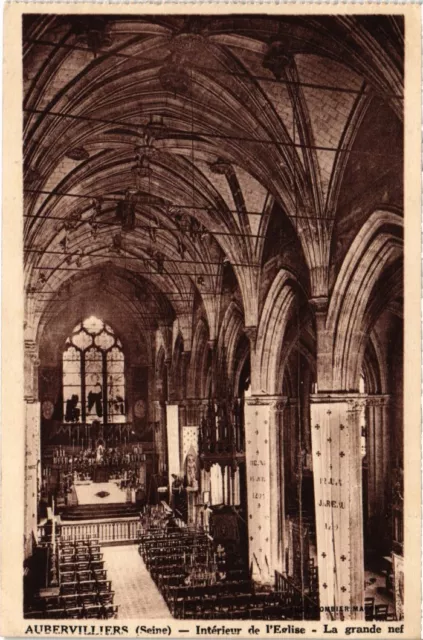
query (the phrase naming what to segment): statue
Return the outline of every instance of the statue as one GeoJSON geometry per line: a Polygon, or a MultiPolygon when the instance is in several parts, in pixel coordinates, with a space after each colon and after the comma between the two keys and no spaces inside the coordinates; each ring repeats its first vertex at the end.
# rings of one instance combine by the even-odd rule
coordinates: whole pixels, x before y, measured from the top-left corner
{"type": "Polygon", "coordinates": [[[96,452],[96,463],[98,464],[102,464],[103,460],[104,452],[104,444],[103,446],[102,442],[99,442],[96,452]]]}
{"type": "Polygon", "coordinates": [[[191,449],[188,454],[186,458],[186,486],[192,489],[196,490],[198,489],[197,468],[197,461],[195,452],[191,449]]]}

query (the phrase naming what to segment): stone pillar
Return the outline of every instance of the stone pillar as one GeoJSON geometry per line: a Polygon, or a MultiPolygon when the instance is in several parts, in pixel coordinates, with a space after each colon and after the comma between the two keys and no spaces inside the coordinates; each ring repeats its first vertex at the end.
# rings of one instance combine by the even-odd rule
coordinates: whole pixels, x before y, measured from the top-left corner
{"type": "Polygon", "coordinates": [[[36,535],[37,529],[37,516],[41,476],[40,447],[40,404],[38,400],[38,369],[40,362],[38,356],[38,347],[34,340],[25,340],[24,347],[24,384],[25,414],[25,505],[24,548],[25,558],[32,554],[32,534],[36,535]]]}
{"type": "Polygon", "coordinates": [[[390,494],[390,442],[389,417],[390,395],[368,395],[366,403],[366,418],[368,474],[368,514],[370,522],[370,532],[375,541],[388,540],[390,535],[386,535],[390,528],[387,524],[386,520],[387,498],[390,494]]]}
{"type": "Polygon", "coordinates": [[[319,391],[332,390],[332,371],[333,373],[332,358],[333,336],[327,329],[326,324],[328,301],[327,297],[322,296],[310,299],[310,305],[314,310],[316,326],[316,330],[317,348],[316,353],[317,357],[316,362],[316,376],[319,391]]]}
{"type": "Polygon", "coordinates": [[[24,550],[25,558],[31,555],[32,549],[33,535],[37,536],[37,516],[39,495],[40,453],[40,402],[26,402],[25,429],[25,513],[24,517],[25,521],[24,532],[24,550]]]}
{"type": "Polygon", "coordinates": [[[165,363],[166,388],[165,389],[166,401],[172,402],[175,398],[175,394],[174,383],[172,372],[172,363],[171,358],[165,358],[165,363]]]}
{"type": "Polygon", "coordinates": [[[277,396],[272,399],[269,408],[269,422],[270,428],[269,432],[270,454],[270,487],[272,546],[271,551],[271,563],[272,577],[275,570],[283,573],[285,560],[285,539],[286,535],[285,526],[286,511],[285,498],[285,477],[284,468],[285,452],[283,432],[284,428],[283,422],[284,414],[287,402],[287,397],[283,396],[277,396]]]}
{"type": "Polygon", "coordinates": [[[208,346],[211,353],[211,388],[205,390],[206,394],[210,394],[213,399],[216,395],[217,389],[217,354],[217,339],[213,339],[208,341],[208,346]]]}
{"type": "Polygon", "coordinates": [[[181,355],[182,361],[182,371],[181,390],[181,398],[185,398],[187,390],[187,381],[188,371],[191,355],[191,351],[183,351],[181,355]]]}
{"type": "Polygon", "coordinates": [[[181,468],[180,451],[179,420],[179,408],[178,404],[166,403],[166,421],[167,433],[168,455],[168,466],[170,490],[171,492],[172,479],[173,481],[172,475],[179,476],[181,468]]]}
{"type": "Polygon", "coordinates": [[[40,362],[38,355],[38,347],[34,340],[25,340],[24,347],[24,398],[26,401],[33,402],[34,400],[38,400],[38,370],[40,362]]]}
{"type": "Polygon", "coordinates": [[[160,474],[164,473],[166,469],[166,444],[165,421],[165,413],[164,408],[161,402],[157,400],[158,401],[154,401],[154,413],[155,429],[154,433],[155,443],[155,448],[157,459],[157,472],[160,474]]]}
{"type": "MultiPolygon", "coordinates": [[[[297,471],[299,455],[299,428],[298,399],[290,397],[284,412],[283,420],[284,454],[285,485],[288,485],[288,491],[296,498],[298,489],[297,484],[297,471]]],[[[286,504],[286,509],[290,506],[286,504]]]]}
{"type": "Polygon", "coordinates": [[[322,619],[364,619],[364,563],[363,540],[362,477],[361,444],[361,416],[365,401],[362,396],[356,394],[329,393],[311,395],[311,416],[317,547],[319,578],[320,607],[336,608],[321,614],[322,619]]]}
{"type": "Polygon", "coordinates": [[[245,399],[245,427],[246,449],[249,553],[249,560],[254,581],[264,584],[273,584],[275,569],[282,570],[283,544],[284,502],[283,479],[281,472],[283,452],[283,443],[280,434],[280,422],[286,398],[278,396],[256,396],[245,399]]]}

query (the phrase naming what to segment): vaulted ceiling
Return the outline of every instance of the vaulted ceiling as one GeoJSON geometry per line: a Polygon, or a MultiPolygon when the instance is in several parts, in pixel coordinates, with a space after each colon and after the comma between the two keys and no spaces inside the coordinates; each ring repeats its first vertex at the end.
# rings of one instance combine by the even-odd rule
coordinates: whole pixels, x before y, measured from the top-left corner
{"type": "Polygon", "coordinates": [[[231,264],[241,291],[247,324],[255,324],[260,276],[267,234],[275,208],[292,223],[300,239],[305,262],[310,270],[328,259],[345,171],[365,117],[381,102],[395,120],[402,118],[403,32],[401,19],[384,16],[208,16],[39,16],[26,16],[23,27],[25,243],[26,284],[32,312],[40,319],[52,302],[62,313],[69,301],[69,290],[126,296],[145,322],[190,313],[195,297],[201,295],[211,326],[217,315],[217,302],[225,264],[231,264]]]}

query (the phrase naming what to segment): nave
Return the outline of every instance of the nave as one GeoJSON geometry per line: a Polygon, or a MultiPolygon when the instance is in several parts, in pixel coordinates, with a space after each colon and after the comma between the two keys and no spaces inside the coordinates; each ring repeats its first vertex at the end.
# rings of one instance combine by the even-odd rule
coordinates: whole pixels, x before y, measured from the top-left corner
{"type": "Polygon", "coordinates": [[[139,573],[127,576],[165,600],[162,616],[212,616],[215,584],[230,583],[231,595],[216,605],[219,616],[335,620],[404,618],[403,217],[403,104],[404,22],[401,16],[367,16],[227,15],[30,15],[23,19],[24,60],[25,454],[24,583],[27,615],[121,616],[120,575],[107,574],[108,607],[95,563],[102,561],[107,572],[119,545],[123,566],[140,546],[139,573]],[[192,549],[180,552],[183,538],[202,541],[204,573],[190,586],[192,549]],[[92,540],[100,547],[101,560],[90,557],[92,540]],[[87,580],[78,579],[78,562],[86,563],[87,580]],[[219,555],[225,558],[225,571],[215,570],[219,555]]]}

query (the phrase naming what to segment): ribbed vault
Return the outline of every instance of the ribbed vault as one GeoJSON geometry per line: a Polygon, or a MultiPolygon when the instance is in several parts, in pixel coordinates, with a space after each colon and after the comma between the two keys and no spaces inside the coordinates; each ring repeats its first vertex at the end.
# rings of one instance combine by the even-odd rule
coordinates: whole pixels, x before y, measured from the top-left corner
{"type": "Polygon", "coordinates": [[[216,335],[224,264],[230,261],[240,289],[246,326],[259,324],[260,270],[273,207],[279,206],[297,234],[308,270],[312,296],[327,295],[331,247],[342,180],[365,113],[371,111],[375,96],[387,106],[393,119],[401,116],[402,21],[386,17],[375,22],[363,16],[270,17],[264,16],[26,16],[24,23],[24,78],[25,246],[26,285],[35,315],[32,332],[48,311],[47,307],[74,275],[87,271],[87,286],[95,286],[92,274],[113,267],[139,276],[163,293],[176,316],[192,313],[194,294],[202,297],[212,340],[216,335]]]}

